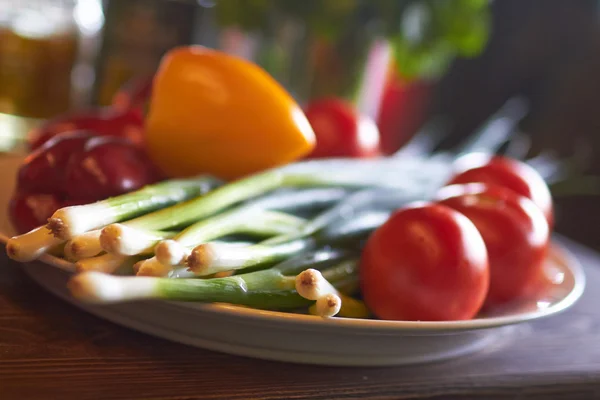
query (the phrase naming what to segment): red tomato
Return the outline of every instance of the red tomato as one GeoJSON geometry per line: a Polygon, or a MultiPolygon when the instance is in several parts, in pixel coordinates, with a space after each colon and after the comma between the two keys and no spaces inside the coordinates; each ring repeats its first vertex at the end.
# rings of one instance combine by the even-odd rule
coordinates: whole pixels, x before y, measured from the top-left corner
{"type": "Polygon", "coordinates": [[[456,161],[457,174],[448,184],[460,184],[477,182],[495,184],[511,189],[517,193],[530,199],[542,210],[551,229],[553,225],[553,203],[550,191],[543,178],[530,166],[520,161],[503,157],[475,153],[463,157],[456,161]]]}
{"type": "Polygon", "coordinates": [[[532,295],[539,286],[547,253],[549,238],[548,224],[541,210],[529,199],[501,186],[479,183],[448,186],[439,191],[436,197],[439,203],[452,208],[463,214],[473,222],[483,237],[487,250],[490,268],[490,286],[486,305],[496,305],[532,295]]]}
{"type": "Polygon", "coordinates": [[[363,158],[379,156],[379,131],[374,121],[368,117],[359,115],[352,105],[340,99],[332,98],[327,98],[312,102],[305,108],[305,114],[311,125],[316,137],[316,145],[308,158],[344,157],[363,158]]]}
{"type": "Polygon", "coordinates": [[[34,150],[56,135],[60,133],[84,130],[90,131],[99,136],[113,136],[127,138],[136,144],[141,145],[143,141],[143,131],[144,121],[140,110],[131,110],[119,111],[106,106],[101,108],[85,110],[62,115],[48,121],[31,131],[28,135],[29,149],[34,150]]]}
{"type": "Polygon", "coordinates": [[[436,204],[422,204],[403,208],[395,213],[370,236],[363,251],[360,268],[361,292],[366,303],[378,318],[393,320],[463,320],[473,318],[480,309],[486,296],[489,284],[489,268],[485,245],[481,236],[473,224],[464,216],[448,207],[436,204]]]}

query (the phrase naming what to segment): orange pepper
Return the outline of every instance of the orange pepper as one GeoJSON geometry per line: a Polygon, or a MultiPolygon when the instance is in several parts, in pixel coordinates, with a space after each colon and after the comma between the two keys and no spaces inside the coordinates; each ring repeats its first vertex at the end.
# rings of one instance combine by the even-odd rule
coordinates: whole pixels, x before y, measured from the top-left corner
{"type": "Polygon", "coordinates": [[[292,162],[307,155],[315,145],[314,132],[300,107],[288,93],[265,71],[253,63],[231,55],[199,46],[178,47],[165,54],[154,80],[146,126],[146,142],[149,155],[159,168],[170,177],[182,177],[206,173],[228,180],[236,179],[262,170],[292,162]]]}

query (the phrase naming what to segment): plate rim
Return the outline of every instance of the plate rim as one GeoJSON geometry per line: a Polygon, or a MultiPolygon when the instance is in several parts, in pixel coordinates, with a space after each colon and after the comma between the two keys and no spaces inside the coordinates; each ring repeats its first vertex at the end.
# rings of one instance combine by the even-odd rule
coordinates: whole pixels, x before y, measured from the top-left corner
{"type": "MultiPolygon", "coordinates": [[[[181,312],[183,308],[192,313],[198,308],[203,312],[216,313],[221,315],[272,323],[280,323],[293,324],[309,328],[337,329],[337,328],[362,330],[366,329],[389,333],[396,332],[410,333],[441,332],[456,332],[494,328],[537,320],[561,313],[574,305],[583,295],[586,285],[586,277],[580,262],[565,246],[552,239],[549,250],[549,256],[559,260],[562,267],[570,272],[573,278],[573,287],[566,296],[545,309],[539,309],[517,314],[485,318],[475,318],[470,320],[452,321],[398,321],[374,319],[361,319],[338,317],[329,318],[325,319],[317,316],[277,311],[255,309],[230,304],[181,302],[164,300],[154,300],[168,307],[177,307],[181,312]]],[[[46,254],[28,264],[39,262],[59,269],[67,273],[74,273],[74,264],[63,259],[46,254]]],[[[6,234],[0,231],[0,242],[6,244],[9,238],[6,234]]],[[[71,301],[86,306],[72,297],[71,301]]],[[[119,304],[110,304],[114,306],[119,304]]]]}

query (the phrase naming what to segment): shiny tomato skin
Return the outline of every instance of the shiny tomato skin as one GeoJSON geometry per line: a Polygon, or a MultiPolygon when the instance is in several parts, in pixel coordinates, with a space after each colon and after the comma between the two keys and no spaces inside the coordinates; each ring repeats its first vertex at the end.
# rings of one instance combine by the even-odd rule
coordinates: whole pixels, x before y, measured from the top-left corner
{"type": "Polygon", "coordinates": [[[477,314],[483,304],[489,285],[489,270],[486,249],[482,238],[476,228],[466,217],[446,206],[428,203],[421,203],[408,206],[396,212],[369,237],[361,256],[360,273],[361,292],[367,305],[378,318],[389,320],[435,321],[472,319],[477,314]]]}
{"type": "Polygon", "coordinates": [[[89,140],[83,150],[72,157],[65,171],[65,190],[69,199],[95,201],[122,194],[139,189],[144,186],[155,182],[160,179],[157,170],[143,151],[126,139],[106,137],[96,137],[89,140]]]}
{"type": "Polygon", "coordinates": [[[479,183],[452,185],[444,188],[437,193],[436,199],[439,203],[452,208],[469,218],[477,228],[484,240],[488,254],[490,269],[490,285],[485,307],[500,305],[519,299],[535,295],[535,291],[539,290],[542,277],[549,244],[549,229],[548,224],[541,210],[529,199],[501,186],[479,183]]]}
{"type": "Polygon", "coordinates": [[[379,131],[375,122],[371,118],[359,114],[351,104],[341,99],[333,98],[326,98],[316,100],[308,104],[304,111],[307,118],[316,136],[316,146],[306,158],[332,158],[336,157],[367,158],[375,157],[380,154],[379,141],[379,131]]]}
{"type": "Polygon", "coordinates": [[[11,198],[9,205],[9,217],[12,225],[19,235],[27,232],[46,223],[48,218],[57,210],[62,206],[58,197],[52,194],[43,194],[20,192],[16,192],[11,198]]]}
{"type": "Polygon", "coordinates": [[[553,204],[551,193],[544,179],[530,166],[520,161],[500,156],[491,156],[477,153],[464,156],[456,162],[457,173],[448,184],[460,184],[477,182],[495,184],[506,187],[531,200],[542,210],[551,229],[554,223],[553,204]]]}
{"type": "Polygon", "coordinates": [[[61,133],[51,138],[40,147],[28,155],[25,159],[18,172],[17,183],[18,189],[22,191],[35,192],[41,194],[56,194],[62,196],[64,193],[64,181],[65,169],[71,157],[81,151],[88,139],[95,137],[92,133],[85,131],[74,131],[61,133]]]}
{"type": "Polygon", "coordinates": [[[119,110],[109,107],[100,107],[84,110],[80,110],[58,116],[43,123],[28,133],[28,142],[30,150],[35,150],[52,138],[60,133],[84,130],[90,131],[99,136],[111,136],[125,138],[130,140],[137,145],[143,146],[143,137],[144,119],[141,111],[136,109],[126,110],[119,110]]]}

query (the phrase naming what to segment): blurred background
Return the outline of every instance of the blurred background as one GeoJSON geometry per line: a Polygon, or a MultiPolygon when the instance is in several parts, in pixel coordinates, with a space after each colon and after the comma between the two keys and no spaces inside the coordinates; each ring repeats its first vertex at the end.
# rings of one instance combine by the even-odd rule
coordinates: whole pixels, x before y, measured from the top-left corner
{"type": "Polygon", "coordinates": [[[320,97],[333,96],[351,100],[361,112],[375,119],[379,128],[384,151],[391,154],[433,121],[444,121],[441,148],[450,147],[484,126],[510,99],[519,98],[526,107],[517,113],[514,128],[519,134],[508,152],[524,157],[539,157],[551,169],[555,160],[569,161],[553,174],[562,178],[553,189],[557,205],[557,231],[600,250],[600,162],[599,153],[600,107],[600,3],[595,0],[447,0],[125,0],[0,0],[0,149],[18,152],[28,131],[44,120],[66,112],[94,106],[117,106],[124,92],[151,79],[164,53],[177,45],[198,44],[220,49],[257,62],[282,83],[301,104],[320,97]]]}

